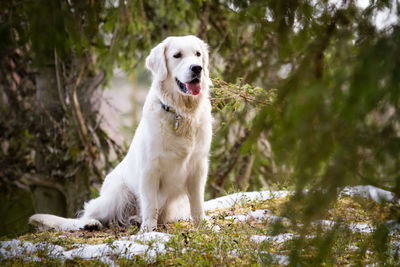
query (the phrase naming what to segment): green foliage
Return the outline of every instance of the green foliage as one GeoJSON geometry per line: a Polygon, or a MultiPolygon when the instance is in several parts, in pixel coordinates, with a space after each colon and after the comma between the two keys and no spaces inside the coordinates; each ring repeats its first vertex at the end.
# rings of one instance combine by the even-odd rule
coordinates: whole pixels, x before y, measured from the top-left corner
{"type": "Polygon", "coordinates": [[[292,167],[292,176],[300,195],[304,188],[309,188],[313,194],[309,194],[302,200],[304,204],[309,206],[304,216],[309,218],[331,203],[336,197],[337,189],[346,185],[363,184],[373,184],[390,190],[398,195],[399,173],[399,115],[397,111],[399,107],[399,97],[398,93],[400,65],[397,59],[400,55],[399,44],[400,28],[396,26],[385,32],[371,31],[370,16],[364,12],[360,12],[353,4],[343,8],[322,10],[321,16],[313,16],[316,25],[311,28],[316,31],[310,38],[302,56],[298,57],[288,78],[281,83],[278,90],[278,100],[274,109],[264,109],[260,114],[268,114],[267,119],[258,123],[271,128],[269,138],[277,160],[292,167]],[[365,31],[366,24],[370,27],[370,31],[365,31]]]}
{"type": "MultiPolygon", "coordinates": [[[[257,143],[265,138],[271,145],[270,158],[256,154],[256,158],[262,158],[266,166],[274,166],[279,175],[263,173],[266,181],[274,181],[274,177],[278,177],[280,185],[285,182],[296,187],[296,193],[287,209],[297,216],[291,216],[293,222],[306,223],[302,231],[306,231],[308,222],[323,217],[330,205],[336,200],[338,190],[346,185],[371,184],[390,190],[399,196],[400,170],[399,100],[400,54],[399,37],[400,31],[399,22],[380,31],[373,22],[373,14],[383,7],[398,8],[398,3],[394,1],[379,1],[362,10],[352,1],[335,6],[329,2],[323,1],[312,4],[307,1],[287,1],[280,3],[270,3],[263,1],[254,1],[250,4],[241,1],[232,3],[237,7],[235,16],[226,16],[232,31],[241,30],[234,33],[227,31],[225,45],[235,36],[234,45],[228,48],[218,44],[219,52],[229,63],[222,71],[225,79],[234,79],[239,75],[245,77],[246,82],[254,82],[266,89],[277,88],[277,100],[272,104],[260,108],[251,123],[241,123],[243,127],[251,126],[251,133],[237,131],[233,134],[217,132],[214,147],[221,142],[218,138],[231,142],[232,149],[224,151],[230,158],[236,160],[243,147],[251,147],[244,150],[254,152],[257,143]],[[236,141],[229,140],[231,136],[237,137],[236,141]],[[225,48],[232,53],[224,54],[225,48]],[[286,68],[288,73],[279,73],[286,68]]],[[[233,104],[227,107],[227,117],[221,121],[235,120],[240,113],[233,104]]],[[[212,184],[218,176],[217,172],[211,176],[211,186],[220,192],[227,186],[223,183],[212,184]]],[[[379,231],[375,237],[381,248],[386,241],[384,231],[379,231]]],[[[258,185],[259,176],[255,175],[257,168],[253,168],[250,185],[258,185]]],[[[228,182],[241,175],[231,167],[228,182]]],[[[228,170],[227,158],[222,157],[218,165],[228,170]]],[[[232,130],[241,127],[234,123],[222,125],[232,130]]],[[[293,249],[301,249],[299,242],[293,249]]],[[[320,245],[329,248],[329,242],[320,245]]],[[[394,217],[400,216],[395,212],[394,217]]],[[[240,162],[232,164],[238,166],[240,162]]]]}
{"type": "MultiPolygon", "coordinates": [[[[239,189],[243,189],[249,186],[250,175],[256,176],[261,175],[267,176],[271,171],[269,164],[271,163],[268,148],[264,150],[264,143],[258,145],[253,142],[248,142],[250,132],[254,131],[252,121],[256,113],[260,111],[263,107],[272,105],[276,97],[277,91],[274,89],[267,90],[247,84],[242,80],[235,84],[225,82],[219,79],[213,79],[213,86],[211,89],[211,99],[213,107],[215,120],[222,122],[214,128],[215,135],[213,139],[212,150],[211,168],[209,182],[210,187],[208,192],[213,198],[225,190],[229,190],[228,183],[232,184],[239,189]],[[254,155],[259,154],[263,154],[255,160],[254,155]],[[255,171],[253,173],[246,171],[251,169],[255,171]]],[[[256,190],[263,186],[253,180],[249,188],[256,190]]],[[[268,145],[268,140],[262,140],[268,145]]]]}

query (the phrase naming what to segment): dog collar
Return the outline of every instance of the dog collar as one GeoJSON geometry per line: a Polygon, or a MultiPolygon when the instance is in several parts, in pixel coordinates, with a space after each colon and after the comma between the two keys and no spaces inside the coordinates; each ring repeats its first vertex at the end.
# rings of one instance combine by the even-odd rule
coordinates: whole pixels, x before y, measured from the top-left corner
{"type": "Polygon", "coordinates": [[[167,112],[170,112],[174,114],[174,121],[173,128],[176,132],[178,130],[180,123],[180,121],[184,118],[181,115],[177,114],[176,109],[172,107],[165,104],[160,100],[161,107],[167,112]]]}

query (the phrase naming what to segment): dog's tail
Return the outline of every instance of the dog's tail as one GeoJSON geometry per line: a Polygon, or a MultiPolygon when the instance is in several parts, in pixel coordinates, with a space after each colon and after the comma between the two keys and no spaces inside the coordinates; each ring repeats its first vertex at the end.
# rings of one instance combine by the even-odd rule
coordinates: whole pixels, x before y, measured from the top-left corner
{"type": "Polygon", "coordinates": [[[102,228],[102,224],[98,220],[85,218],[84,217],[75,219],[69,218],[65,218],[53,215],[47,214],[35,214],[29,218],[29,223],[39,228],[39,230],[47,230],[54,229],[62,231],[73,231],[83,229],[91,230],[98,229],[102,228]]]}

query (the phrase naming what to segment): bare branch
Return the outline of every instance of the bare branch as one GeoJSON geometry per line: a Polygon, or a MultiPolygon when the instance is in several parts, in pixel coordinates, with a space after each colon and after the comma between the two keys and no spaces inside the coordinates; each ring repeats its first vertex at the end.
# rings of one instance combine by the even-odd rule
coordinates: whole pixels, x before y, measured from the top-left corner
{"type": "Polygon", "coordinates": [[[78,123],[78,126],[82,142],[88,151],[89,155],[91,159],[90,162],[92,166],[94,171],[99,178],[102,177],[101,171],[100,171],[94,163],[96,158],[96,152],[94,147],[92,146],[88,137],[88,130],[85,124],[84,118],[82,113],[77,95],[77,89],[79,85],[85,69],[85,64],[83,63],[78,77],[75,84],[73,91],[73,105],[78,123]]]}
{"type": "Polygon", "coordinates": [[[62,91],[60,78],[59,69],[58,58],[57,53],[55,47],[54,49],[54,53],[55,67],[56,77],[57,85],[59,100],[61,104],[63,111],[65,112],[67,111],[65,101],[64,95],[62,91]]]}

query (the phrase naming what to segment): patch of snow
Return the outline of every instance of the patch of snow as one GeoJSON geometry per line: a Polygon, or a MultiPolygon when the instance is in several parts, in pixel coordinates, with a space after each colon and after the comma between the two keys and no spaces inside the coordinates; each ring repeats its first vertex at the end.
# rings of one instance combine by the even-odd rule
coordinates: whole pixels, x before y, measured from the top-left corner
{"type": "MultiPolygon", "coordinates": [[[[253,192],[242,192],[220,197],[204,202],[204,207],[205,211],[209,211],[218,209],[222,209],[231,207],[237,204],[244,204],[256,200],[262,201],[271,199],[276,198],[282,198],[294,193],[293,191],[283,190],[277,191],[273,191],[265,190],[267,191],[253,192]]],[[[353,196],[357,195],[373,200],[377,202],[381,202],[382,200],[391,202],[395,200],[395,197],[393,193],[370,185],[366,185],[364,186],[360,185],[360,186],[349,187],[345,187],[340,194],[341,196],[346,195],[353,196]]]]}
{"type": "Polygon", "coordinates": [[[273,236],[258,235],[254,235],[250,237],[250,241],[254,242],[259,243],[266,241],[269,241],[279,243],[283,243],[294,238],[295,236],[294,234],[290,233],[283,233],[285,234],[281,234],[273,236]]]}
{"type": "Polygon", "coordinates": [[[228,251],[228,254],[235,257],[240,257],[241,256],[241,252],[240,254],[239,250],[235,249],[233,251],[232,249],[229,253],[228,251]]]}
{"type": "Polygon", "coordinates": [[[105,260],[108,256],[115,255],[129,259],[131,259],[135,256],[140,255],[146,255],[146,260],[151,261],[156,257],[158,253],[162,254],[166,252],[165,244],[170,238],[170,234],[155,232],[133,235],[123,240],[117,240],[110,244],[101,244],[95,245],[83,244],[78,248],[64,252],[64,256],[67,258],[74,258],[76,257],[84,259],[88,259],[99,258],[105,260]]]}
{"type": "Polygon", "coordinates": [[[320,225],[325,229],[331,229],[335,224],[335,222],[334,221],[326,220],[321,220],[315,223],[312,224],[316,225],[320,225]]]}
{"type": "Polygon", "coordinates": [[[230,219],[237,221],[245,221],[249,219],[250,218],[246,215],[234,215],[230,216],[226,216],[225,219],[231,220],[230,219]]]}
{"type": "Polygon", "coordinates": [[[358,185],[360,186],[349,187],[345,187],[340,194],[340,197],[344,195],[353,197],[354,196],[360,196],[374,201],[379,203],[386,202],[392,202],[395,200],[395,196],[392,192],[381,189],[371,185],[358,185]]]}
{"type": "Polygon", "coordinates": [[[32,257],[28,256],[40,250],[45,251],[50,255],[54,255],[57,256],[61,254],[64,250],[64,248],[60,246],[51,244],[44,242],[36,243],[34,244],[30,242],[26,242],[22,243],[20,240],[12,239],[14,240],[0,242],[0,258],[6,259],[15,258],[24,258],[24,260],[41,261],[37,256],[32,257]]]}
{"type": "Polygon", "coordinates": [[[276,254],[271,254],[272,258],[273,258],[273,262],[274,264],[283,265],[289,265],[290,261],[289,260],[289,256],[276,254]]]}
{"type": "Polygon", "coordinates": [[[275,198],[282,198],[287,196],[293,192],[285,190],[277,191],[270,191],[266,191],[256,192],[242,192],[229,195],[210,200],[205,202],[204,207],[205,211],[220,209],[231,207],[236,204],[244,204],[256,200],[262,201],[263,200],[267,200],[275,198]]]}
{"type": "Polygon", "coordinates": [[[279,265],[289,265],[290,261],[289,260],[289,256],[284,255],[272,254],[273,260],[273,262],[279,265]]]}
{"type": "Polygon", "coordinates": [[[285,219],[284,217],[276,216],[271,214],[271,211],[270,211],[266,209],[262,210],[256,210],[252,212],[251,212],[247,215],[250,216],[256,219],[261,220],[266,219],[274,222],[277,221],[285,219]]]}
{"type": "Polygon", "coordinates": [[[372,233],[375,229],[376,228],[370,225],[365,223],[351,223],[349,226],[350,230],[354,231],[352,232],[367,233],[372,233]]]}
{"type": "Polygon", "coordinates": [[[400,248],[400,241],[392,241],[393,245],[397,248],[400,248]]]}
{"type": "Polygon", "coordinates": [[[400,223],[396,220],[389,220],[385,222],[386,225],[390,231],[391,236],[392,235],[396,235],[396,234],[398,235],[400,231],[400,223]]]}
{"type": "Polygon", "coordinates": [[[62,256],[68,259],[79,258],[89,260],[89,259],[100,258],[109,254],[111,254],[112,250],[111,246],[107,244],[99,244],[93,245],[85,244],[81,244],[79,247],[68,251],[65,251],[62,256]]]}
{"type": "Polygon", "coordinates": [[[225,219],[232,219],[238,221],[246,221],[250,219],[255,219],[259,222],[262,222],[262,220],[266,220],[274,222],[285,219],[284,217],[283,217],[272,215],[270,211],[266,209],[262,209],[264,210],[257,210],[250,212],[246,215],[234,215],[225,217],[225,219]]]}
{"type": "Polygon", "coordinates": [[[272,264],[283,265],[289,265],[290,261],[289,260],[289,256],[277,254],[266,252],[262,251],[264,252],[260,252],[260,254],[262,254],[270,256],[272,259],[272,264]]]}
{"type": "Polygon", "coordinates": [[[172,235],[160,232],[151,232],[147,233],[139,234],[129,236],[128,239],[134,241],[146,242],[155,241],[165,242],[169,241],[169,240],[171,236],[172,235]]]}
{"type": "MultiPolygon", "coordinates": [[[[346,226],[347,225],[349,229],[353,232],[364,233],[372,233],[375,229],[375,227],[365,223],[352,223],[348,224],[343,224],[343,226],[346,226]]],[[[312,224],[322,226],[323,229],[327,230],[332,229],[335,224],[336,226],[336,222],[335,221],[325,220],[322,220],[315,222],[312,224]]]]}
{"type": "MultiPolygon", "coordinates": [[[[297,238],[301,236],[299,235],[295,235],[291,233],[285,233],[283,234],[279,234],[274,236],[258,235],[254,235],[250,237],[250,241],[257,243],[261,243],[265,241],[267,241],[279,243],[283,243],[294,238],[297,238]]],[[[315,238],[315,235],[306,235],[305,238],[310,239],[315,238]]]]}
{"type": "Polygon", "coordinates": [[[15,257],[21,255],[23,251],[21,251],[22,249],[20,246],[21,241],[13,239],[15,240],[13,240],[0,242],[0,256],[5,259],[7,259],[15,257]]]}
{"type": "Polygon", "coordinates": [[[68,259],[79,258],[88,260],[93,259],[98,259],[108,265],[113,265],[110,256],[124,257],[130,259],[137,255],[146,255],[146,260],[151,261],[155,259],[158,253],[164,254],[166,251],[165,243],[170,239],[170,235],[165,233],[151,232],[128,237],[123,240],[117,240],[110,244],[97,244],[93,245],[89,244],[78,244],[76,249],[67,250],[60,246],[51,244],[44,242],[34,244],[30,242],[21,243],[19,240],[4,241],[0,242],[0,258],[8,259],[13,258],[24,258],[24,259],[40,261],[40,258],[36,257],[28,258],[27,256],[40,250],[45,251],[48,256],[63,259],[68,259]]]}
{"type": "Polygon", "coordinates": [[[355,251],[359,249],[359,247],[352,245],[348,246],[348,249],[354,251],[355,251]]]}

